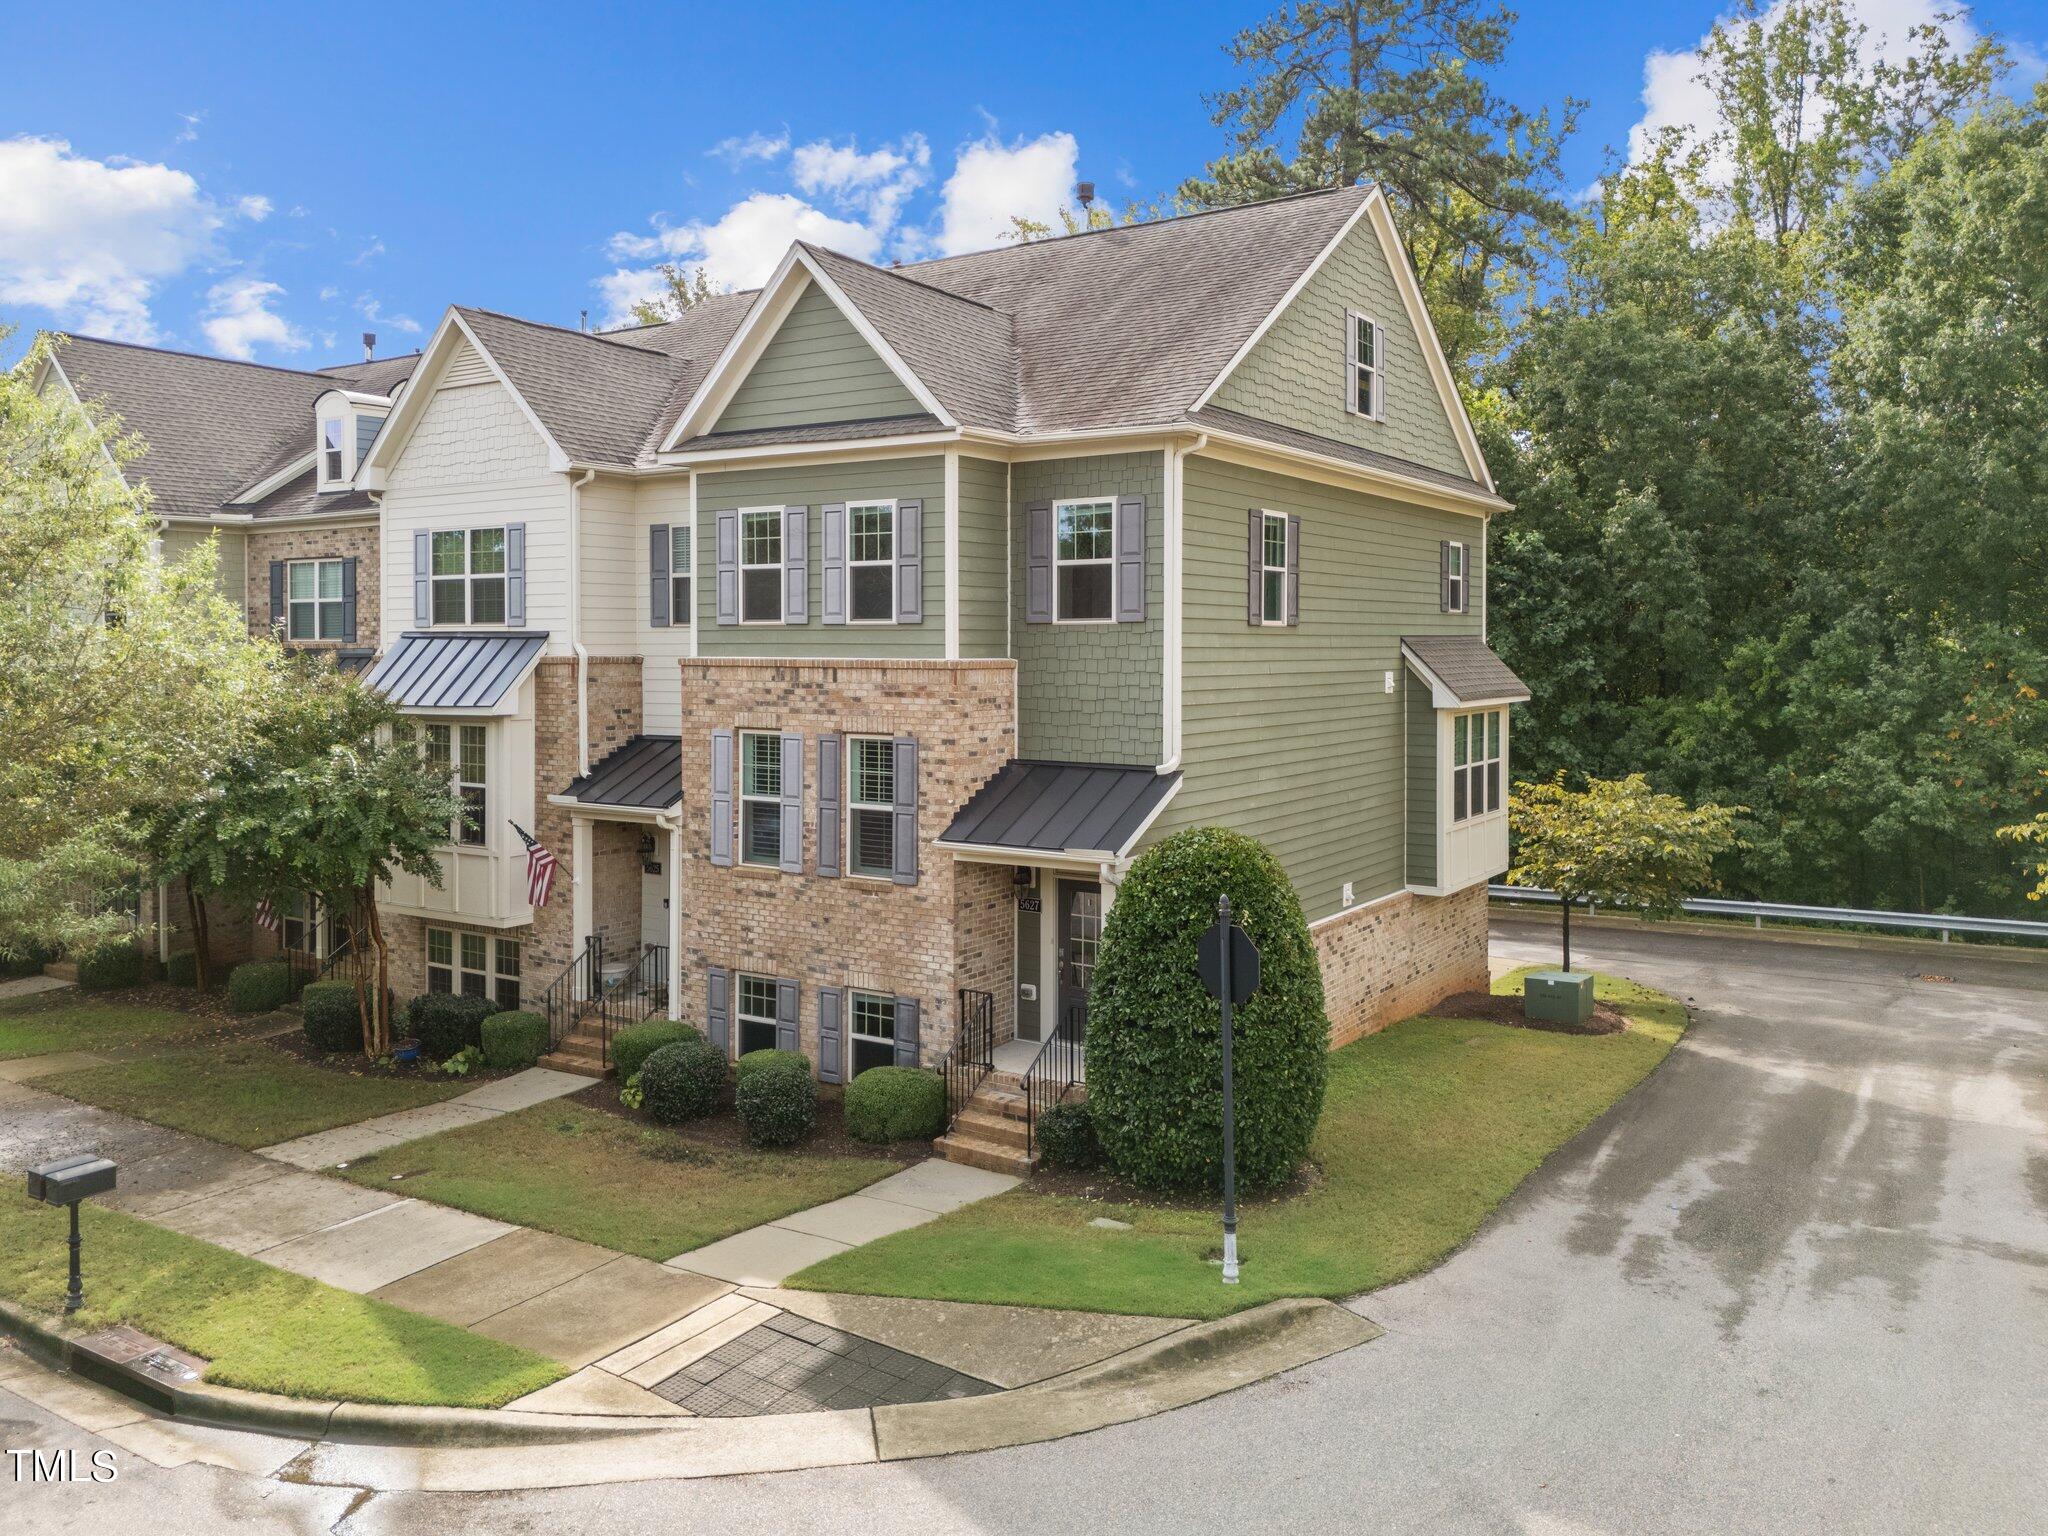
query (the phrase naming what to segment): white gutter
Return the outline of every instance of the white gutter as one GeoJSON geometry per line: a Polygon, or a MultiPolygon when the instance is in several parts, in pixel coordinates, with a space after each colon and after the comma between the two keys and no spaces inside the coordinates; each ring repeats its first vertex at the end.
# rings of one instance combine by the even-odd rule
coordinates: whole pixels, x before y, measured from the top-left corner
{"type": "Polygon", "coordinates": [[[580,490],[594,478],[597,470],[585,469],[580,478],[569,481],[569,626],[571,647],[577,661],[578,723],[577,756],[579,776],[590,773],[588,718],[588,653],[580,638],[580,490]]]}
{"type": "Polygon", "coordinates": [[[1186,457],[1207,445],[1209,437],[1206,431],[1184,445],[1169,448],[1166,453],[1165,536],[1165,605],[1163,646],[1162,746],[1164,757],[1157,770],[1163,774],[1180,768],[1182,753],[1184,474],[1186,457]]]}

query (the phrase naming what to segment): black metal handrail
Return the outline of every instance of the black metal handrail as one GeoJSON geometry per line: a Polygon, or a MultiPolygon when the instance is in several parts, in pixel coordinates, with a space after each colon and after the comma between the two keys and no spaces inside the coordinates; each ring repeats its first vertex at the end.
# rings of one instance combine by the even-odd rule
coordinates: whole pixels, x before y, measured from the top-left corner
{"type": "Polygon", "coordinates": [[[541,994],[538,1009],[548,1021],[551,1050],[559,1046],[581,1016],[582,1005],[600,999],[601,993],[602,937],[593,933],[586,940],[585,945],[541,994]]]}
{"type": "Polygon", "coordinates": [[[963,988],[958,991],[959,1022],[954,1048],[941,1060],[940,1069],[946,1081],[948,1130],[993,1069],[993,993],[963,988]]]}
{"type": "Polygon", "coordinates": [[[1026,1105],[1027,1156],[1035,1151],[1035,1127],[1040,1115],[1062,1101],[1082,1079],[1083,1061],[1083,1033],[1080,1004],[1070,1006],[1064,1019],[1057,1024],[1052,1035],[1045,1041],[1024,1075],[1022,1089],[1026,1105]]]}

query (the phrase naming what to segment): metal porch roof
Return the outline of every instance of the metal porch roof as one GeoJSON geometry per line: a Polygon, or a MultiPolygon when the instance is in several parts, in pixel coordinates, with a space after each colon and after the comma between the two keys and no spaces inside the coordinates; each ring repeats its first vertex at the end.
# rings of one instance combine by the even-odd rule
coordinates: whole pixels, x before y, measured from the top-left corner
{"type": "Polygon", "coordinates": [[[603,758],[591,771],[572,780],[561,793],[585,805],[624,807],[646,810],[665,810],[678,804],[682,797],[681,772],[681,740],[679,736],[643,735],[633,737],[603,758]]]}
{"type": "Polygon", "coordinates": [[[938,841],[940,847],[1051,853],[1124,854],[1180,783],[1180,772],[1160,774],[1152,767],[1012,759],[969,799],[938,841]]]}
{"type": "Polygon", "coordinates": [[[405,632],[364,678],[366,685],[388,696],[400,709],[413,710],[492,710],[535,664],[548,637],[547,631],[486,633],[448,632],[405,632]]]}

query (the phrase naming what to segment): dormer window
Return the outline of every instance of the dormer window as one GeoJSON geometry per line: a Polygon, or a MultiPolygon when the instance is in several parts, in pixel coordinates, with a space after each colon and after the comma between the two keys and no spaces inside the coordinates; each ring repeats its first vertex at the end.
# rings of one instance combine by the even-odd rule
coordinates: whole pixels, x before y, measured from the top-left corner
{"type": "Polygon", "coordinates": [[[347,478],[346,461],[347,418],[333,417],[322,422],[320,481],[323,486],[339,484],[347,478]]]}
{"type": "Polygon", "coordinates": [[[323,394],[315,403],[315,452],[317,488],[324,493],[350,489],[391,408],[391,397],[338,389],[323,394]]]}

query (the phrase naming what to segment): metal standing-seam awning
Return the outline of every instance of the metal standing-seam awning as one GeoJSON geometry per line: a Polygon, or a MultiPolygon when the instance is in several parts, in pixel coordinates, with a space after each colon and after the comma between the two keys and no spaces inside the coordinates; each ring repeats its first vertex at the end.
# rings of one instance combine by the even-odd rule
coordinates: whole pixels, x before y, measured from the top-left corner
{"type": "Polygon", "coordinates": [[[560,794],[549,797],[557,803],[569,802],[594,809],[606,807],[642,811],[665,811],[682,801],[680,736],[642,735],[633,737],[605,757],[586,774],[573,778],[560,794]]]}
{"type": "Polygon", "coordinates": [[[1151,766],[1129,766],[1012,759],[970,798],[933,846],[957,854],[1030,863],[1036,855],[1105,861],[1124,857],[1180,786],[1180,772],[1160,773],[1151,766]]]}
{"type": "Polygon", "coordinates": [[[405,632],[364,678],[365,685],[388,696],[400,709],[417,712],[456,711],[507,713],[516,688],[537,662],[548,638],[547,632],[519,631],[486,633],[444,632],[405,632]]]}

